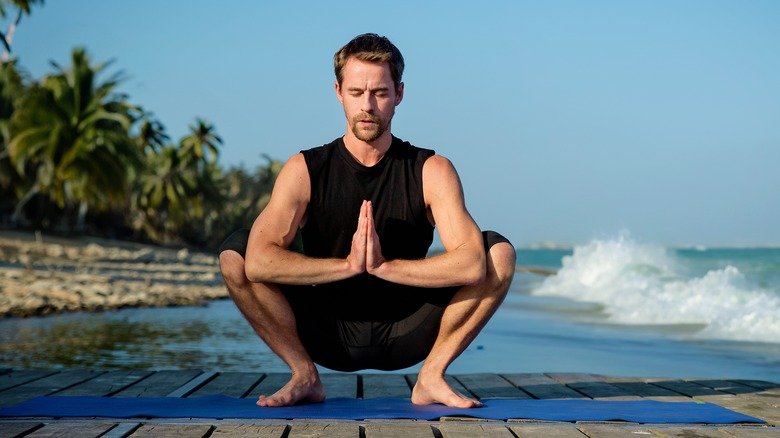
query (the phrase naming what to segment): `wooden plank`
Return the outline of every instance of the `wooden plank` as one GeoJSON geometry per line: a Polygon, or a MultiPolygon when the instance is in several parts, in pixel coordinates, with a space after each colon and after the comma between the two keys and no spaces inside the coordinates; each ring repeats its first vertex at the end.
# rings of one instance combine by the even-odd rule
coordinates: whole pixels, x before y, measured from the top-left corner
{"type": "Polygon", "coordinates": [[[700,427],[666,427],[660,428],[652,428],[651,432],[656,436],[665,438],[670,437],[710,438],[733,438],[733,437],[720,430],[712,428],[700,427]]]}
{"type": "Polygon", "coordinates": [[[512,432],[503,424],[478,424],[467,422],[458,422],[452,421],[439,424],[433,427],[440,432],[442,437],[447,438],[468,438],[483,437],[514,438],[512,432]]]}
{"type": "MultiPolygon", "coordinates": [[[[445,375],[445,381],[456,391],[468,397],[472,398],[477,396],[472,393],[459,381],[455,377],[451,375],[445,375]]],[[[416,374],[406,374],[406,378],[412,388],[413,389],[416,384],[418,375],[416,374]]]]}
{"type": "Polygon", "coordinates": [[[392,397],[411,397],[411,389],[403,375],[397,374],[362,374],[363,390],[363,398],[392,397]]]}
{"type": "Polygon", "coordinates": [[[459,381],[472,393],[479,398],[502,398],[525,399],[531,399],[532,397],[505,379],[495,374],[487,373],[477,373],[473,374],[463,374],[455,375],[455,378],[459,381]]]}
{"type": "Polygon", "coordinates": [[[502,377],[531,395],[535,398],[540,399],[576,399],[589,398],[584,395],[568,387],[541,373],[516,373],[514,374],[503,374],[502,377]]]}
{"type": "Polygon", "coordinates": [[[288,438],[313,438],[324,437],[347,438],[358,438],[360,435],[360,427],[358,423],[349,423],[339,422],[335,423],[309,422],[292,423],[288,438]]]}
{"type": "Polygon", "coordinates": [[[776,438],[780,436],[780,432],[777,428],[767,427],[757,428],[749,427],[727,427],[719,429],[732,437],[749,438],[776,438]]]}
{"type": "Polygon", "coordinates": [[[57,371],[48,370],[48,371],[36,370],[38,371],[19,370],[0,376],[0,392],[10,388],[57,373],[57,371]]]}
{"type": "Polygon", "coordinates": [[[364,429],[366,438],[396,438],[400,437],[409,438],[430,438],[435,437],[434,431],[430,425],[419,423],[404,423],[384,422],[380,423],[376,422],[366,422],[364,429]]]}
{"type": "Polygon", "coordinates": [[[767,404],[769,404],[776,407],[780,407],[780,390],[776,390],[762,390],[761,392],[749,394],[739,394],[738,397],[753,398],[751,399],[760,400],[767,404]]]}
{"type": "MultiPolygon", "coordinates": [[[[253,438],[281,438],[284,434],[288,426],[285,424],[243,424],[221,423],[216,425],[216,428],[210,436],[212,438],[252,437],[253,438]]],[[[241,373],[245,375],[250,373],[241,373]]],[[[257,374],[252,375],[257,376],[257,374]]]]}
{"type": "Polygon", "coordinates": [[[326,394],[328,398],[337,397],[357,398],[358,375],[354,374],[328,373],[324,373],[320,375],[326,394]]]}
{"type": "Polygon", "coordinates": [[[754,387],[733,381],[717,379],[698,379],[689,381],[715,390],[732,394],[747,394],[759,392],[760,390],[754,387]]]}
{"type": "Polygon", "coordinates": [[[110,429],[106,434],[100,436],[100,438],[124,438],[128,436],[137,429],[141,426],[141,423],[133,422],[129,422],[125,423],[121,423],[117,424],[114,428],[110,429]]]}
{"type": "MultiPolygon", "coordinates": [[[[511,424],[507,426],[517,437],[524,438],[586,438],[586,435],[581,432],[574,426],[563,426],[550,424],[540,425],[515,425],[511,424]]],[[[622,437],[626,435],[621,435],[622,437]]]]}
{"type": "Polygon", "coordinates": [[[280,389],[291,379],[291,373],[268,373],[260,382],[246,397],[249,398],[259,398],[260,395],[270,396],[280,389]]]}
{"type": "Polygon", "coordinates": [[[261,373],[229,372],[221,373],[220,374],[187,396],[191,397],[222,394],[227,396],[239,398],[248,393],[253,386],[259,382],[265,375],[261,373]]]}
{"type": "Polygon", "coordinates": [[[727,393],[703,386],[692,382],[681,380],[667,380],[663,381],[654,381],[650,384],[671,390],[689,397],[713,395],[727,395],[727,393]]]}
{"type": "Polygon", "coordinates": [[[606,382],[606,377],[592,374],[576,373],[549,373],[548,376],[557,381],[591,398],[596,399],[631,400],[639,400],[642,398],[632,394],[625,390],[606,382]]]}
{"type": "Polygon", "coordinates": [[[203,372],[199,370],[170,370],[166,371],[157,371],[152,375],[118,392],[113,396],[120,397],[161,397],[166,396],[203,372]]]}
{"type": "Polygon", "coordinates": [[[167,397],[184,397],[217,376],[218,372],[205,372],[196,376],[181,386],[166,394],[167,397]]]}
{"type": "Polygon", "coordinates": [[[673,401],[688,402],[692,401],[690,397],[687,397],[662,387],[643,382],[636,381],[634,382],[611,382],[610,384],[622,389],[633,395],[659,401],[673,401]]]}
{"type": "Polygon", "coordinates": [[[3,392],[0,398],[0,407],[13,405],[35,397],[47,395],[85,381],[105,373],[103,371],[75,370],[61,372],[14,387],[3,392]]]}
{"type": "Polygon", "coordinates": [[[116,425],[113,423],[98,423],[76,422],[55,422],[47,424],[43,427],[26,436],[30,438],[59,437],[67,438],[76,437],[98,437],[116,425]]]}
{"type": "MultiPolygon", "coordinates": [[[[589,437],[594,438],[607,438],[642,437],[657,438],[658,436],[653,434],[648,428],[642,426],[620,425],[601,425],[592,424],[580,426],[580,430],[589,437]]],[[[697,435],[686,435],[686,437],[693,438],[699,437],[697,435]]]]}
{"type": "Polygon", "coordinates": [[[0,438],[12,438],[22,436],[42,427],[44,423],[36,422],[0,422],[0,438]]]}
{"type": "Polygon", "coordinates": [[[131,370],[133,371],[111,371],[79,384],[70,387],[61,391],[56,392],[56,395],[79,396],[103,396],[110,395],[123,389],[151,375],[152,371],[131,370]]]}
{"type": "Polygon", "coordinates": [[[179,437],[192,438],[202,438],[206,437],[211,433],[213,426],[206,424],[144,424],[129,437],[138,438],[148,437],[153,438],[175,438],[179,437]]]}
{"type": "Polygon", "coordinates": [[[767,381],[760,380],[742,379],[733,379],[734,382],[742,384],[760,389],[767,389],[780,388],[780,383],[771,382],[767,381]]]}

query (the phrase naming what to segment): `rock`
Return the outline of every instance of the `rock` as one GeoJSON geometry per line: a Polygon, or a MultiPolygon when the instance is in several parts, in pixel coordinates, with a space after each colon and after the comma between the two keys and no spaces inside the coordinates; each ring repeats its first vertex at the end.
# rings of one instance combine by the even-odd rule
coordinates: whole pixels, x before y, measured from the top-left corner
{"type": "Polygon", "coordinates": [[[83,249],[82,254],[85,256],[93,258],[101,258],[105,256],[106,250],[102,246],[95,243],[90,243],[83,249]]]}
{"type": "Polygon", "coordinates": [[[71,244],[65,238],[55,243],[33,243],[22,240],[6,239],[0,235],[0,260],[20,259],[25,267],[0,266],[0,316],[38,316],[67,311],[114,309],[125,307],[190,305],[203,303],[207,300],[227,297],[227,292],[220,280],[217,258],[212,255],[191,251],[185,248],[177,250],[141,245],[109,245],[76,241],[71,244]]]}
{"type": "Polygon", "coordinates": [[[155,261],[155,255],[153,250],[146,248],[139,250],[134,253],[132,259],[137,262],[150,263],[155,261]]]}
{"type": "Polygon", "coordinates": [[[45,250],[46,255],[50,257],[58,258],[62,257],[65,253],[65,251],[62,245],[56,244],[47,245],[47,246],[45,250]]]}
{"type": "Polygon", "coordinates": [[[190,256],[189,251],[187,248],[183,248],[178,251],[176,255],[177,259],[181,262],[187,263],[189,262],[189,258],[190,256]]]}
{"type": "Polygon", "coordinates": [[[80,250],[76,247],[69,247],[65,249],[65,251],[66,257],[71,260],[79,260],[81,255],[80,250]]]}

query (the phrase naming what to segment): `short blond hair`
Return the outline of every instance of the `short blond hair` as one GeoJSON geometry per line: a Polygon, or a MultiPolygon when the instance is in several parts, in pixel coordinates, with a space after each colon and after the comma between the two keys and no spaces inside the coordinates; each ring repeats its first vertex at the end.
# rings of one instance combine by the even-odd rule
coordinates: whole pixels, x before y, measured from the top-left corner
{"type": "Polygon", "coordinates": [[[343,70],[349,58],[354,57],[362,61],[377,63],[381,63],[386,62],[390,68],[391,76],[397,89],[400,85],[404,67],[404,60],[402,55],[398,48],[387,38],[373,33],[365,33],[354,38],[334,54],[334,67],[336,79],[340,86],[343,78],[343,70]]]}

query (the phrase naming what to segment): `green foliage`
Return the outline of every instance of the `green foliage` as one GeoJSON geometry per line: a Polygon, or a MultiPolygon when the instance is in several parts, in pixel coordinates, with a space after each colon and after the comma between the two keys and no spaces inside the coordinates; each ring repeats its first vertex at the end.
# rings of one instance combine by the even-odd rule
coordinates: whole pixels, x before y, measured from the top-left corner
{"type": "Polygon", "coordinates": [[[12,6],[16,9],[21,13],[30,14],[31,6],[37,4],[42,4],[45,2],[42,0],[0,0],[0,17],[5,18],[8,14],[8,7],[12,6]]]}
{"type": "Polygon", "coordinates": [[[217,162],[223,142],[213,125],[204,119],[196,118],[187,135],[172,144],[162,123],[141,107],[130,103],[127,96],[117,91],[122,81],[121,72],[99,81],[109,64],[92,64],[84,49],[78,48],[72,51],[69,67],[63,67],[52,62],[55,71],[38,81],[27,80],[13,59],[0,65],[0,222],[66,232],[90,230],[113,236],[131,233],[134,237],[161,243],[186,243],[215,249],[225,236],[237,228],[249,226],[266,204],[281,164],[265,156],[266,163],[250,173],[240,167],[224,171],[217,162]]]}
{"type": "Polygon", "coordinates": [[[79,211],[82,216],[86,207],[104,211],[124,204],[128,171],[141,166],[141,155],[136,143],[128,136],[128,130],[133,121],[135,108],[127,101],[127,97],[114,92],[121,79],[117,74],[102,82],[97,82],[96,77],[107,64],[91,65],[84,49],[76,48],[71,55],[71,67],[66,69],[54,64],[57,71],[53,74],[45,76],[41,82],[31,84],[21,98],[11,118],[11,137],[8,147],[9,156],[18,174],[32,182],[16,209],[13,217],[23,223],[30,223],[25,213],[26,204],[36,195],[65,212],[64,220],[73,220],[72,215],[79,211]]]}
{"type": "Polygon", "coordinates": [[[7,146],[10,139],[10,125],[9,120],[15,109],[19,98],[23,95],[25,88],[23,74],[17,69],[16,60],[0,63],[0,214],[13,206],[13,200],[17,198],[17,189],[24,184],[11,162],[7,146]]]}
{"type": "Polygon", "coordinates": [[[228,170],[222,179],[221,190],[224,201],[220,209],[211,211],[213,219],[205,229],[209,230],[210,237],[202,243],[209,248],[216,248],[228,234],[239,228],[251,226],[255,219],[268,203],[274,183],[283,164],[264,154],[265,163],[257,166],[252,173],[241,167],[235,167],[228,170]]]}

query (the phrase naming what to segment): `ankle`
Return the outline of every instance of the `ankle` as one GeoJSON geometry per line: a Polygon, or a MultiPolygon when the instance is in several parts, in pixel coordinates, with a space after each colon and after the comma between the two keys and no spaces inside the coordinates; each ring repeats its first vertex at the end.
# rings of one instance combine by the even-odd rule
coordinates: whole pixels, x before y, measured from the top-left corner
{"type": "Polygon", "coordinates": [[[444,380],[445,376],[445,370],[437,369],[427,369],[426,370],[424,366],[418,373],[418,382],[420,382],[424,385],[429,382],[435,381],[444,380]]]}
{"type": "Polygon", "coordinates": [[[313,382],[319,381],[319,374],[317,368],[312,362],[311,364],[304,364],[291,368],[292,379],[297,379],[313,382]]]}

